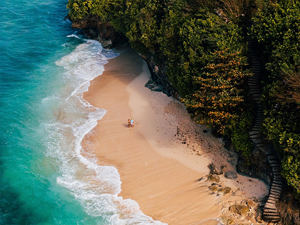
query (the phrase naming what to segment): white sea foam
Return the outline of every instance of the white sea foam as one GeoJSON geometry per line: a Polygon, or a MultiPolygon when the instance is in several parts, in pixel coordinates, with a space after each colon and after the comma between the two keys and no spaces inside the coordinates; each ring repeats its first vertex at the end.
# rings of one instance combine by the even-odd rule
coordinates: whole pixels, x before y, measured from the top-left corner
{"type": "Polygon", "coordinates": [[[120,176],[116,168],[111,166],[99,166],[96,162],[98,159],[82,147],[82,139],[93,129],[106,113],[105,109],[100,109],[93,106],[82,98],[83,92],[87,91],[91,80],[102,74],[104,70],[104,66],[109,58],[117,57],[117,54],[109,50],[104,50],[98,42],[89,40],[79,46],[72,52],[56,62],[57,65],[65,68],[64,78],[66,86],[59,97],[56,93],[43,100],[43,104],[48,104],[52,106],[53,117],[52,122],[46,125],[48,133],[47,142],[47,156],[55,158],[61,174],[57,179],[58,183],[69,190],[82,205],[87,213],[94,217],[101,217],[108,224],[126,225],[133,224],[163,224],[158,221],[154,221],[151,217],[144,215],[135,201],[128,199],[124,200],[122,197],[118,196],[121,190],[121,183],[120,176]]]}
{"type": "Polygon", "coordinates": [[[79,36],[75,34],[70,34],[72,35],[67,35],[67,37],[70,37],[68,38],[73,37],[74,37],[78,39],[81,39],[81,37],[79,37],[79,36]]]}

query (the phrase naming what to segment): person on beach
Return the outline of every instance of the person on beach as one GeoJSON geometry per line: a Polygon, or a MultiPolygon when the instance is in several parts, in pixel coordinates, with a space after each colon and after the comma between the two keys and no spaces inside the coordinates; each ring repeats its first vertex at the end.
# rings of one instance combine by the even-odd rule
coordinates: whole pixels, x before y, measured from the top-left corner
{"type": "Polygon", "coordinates": [[[128,119],[128,128],[132,127],[131,126],[131,119],[128,119]]]}
{"type": "Polygon", "coordinates": [[[133,125],[134,121],[131,117],[130,123],[131,127],[134,127],[134,123],[133,125]]]}

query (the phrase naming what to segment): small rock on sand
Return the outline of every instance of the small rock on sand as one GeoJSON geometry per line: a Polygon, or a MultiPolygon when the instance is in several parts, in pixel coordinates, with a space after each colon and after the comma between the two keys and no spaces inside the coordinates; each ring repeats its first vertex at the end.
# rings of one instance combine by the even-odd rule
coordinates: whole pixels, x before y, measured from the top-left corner
{"type": "Polygon", "coordinates": [[[216,183],[220,182],[220,179],[218,175],[213,174],[209,174],[208,176],[207,174],[207,180],[212,182],[216,182],[216,183]]]}
{"type": "Polygon", "coordinates": [[[233,213],[238,214],[243,216],[247,213],[249,212],[250,208],[244,205],[242,205],[236,204],[238,205],[233,205],[229,207],[229,211],[233,213]]]}

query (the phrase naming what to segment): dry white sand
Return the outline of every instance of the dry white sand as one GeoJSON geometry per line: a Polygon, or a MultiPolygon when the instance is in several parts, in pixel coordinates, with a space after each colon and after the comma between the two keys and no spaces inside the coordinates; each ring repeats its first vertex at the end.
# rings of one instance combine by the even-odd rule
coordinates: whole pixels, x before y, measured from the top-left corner
{"type": "Polygon", "coordinates": [[[129,198],[138,202],[142,211],[154,219],[170,224],[217,224],[210,218],[217,218],[223,214],[222,206],[231,202],[254,198],[260,198],[267,194],[268,188],[264,183],[258,180],[239,175],[236,180],[227,179],[221,174],[219,184],[223,187],[231,187],[232,192],[224,196],[216,194],[211,194],[208,188],[212,182],[206,182],[206,176],[209,172],[207,165],[213,162],[219,170],[222,165],[225,170],[235,170],[236,154],[225,149],[221,140],[212,136],[210,130],[204,126],[194,123],[190,118],[183,105],[178,101],[159,92],[153,92],[143,86],[149,80],[150,74],[146,64],[139,55],[129,48],[124,48],[119,56],[111,61],[106,65],[104,74],[92,81],[89,91],[84,94],[84,98],[96,107],[106,109],[107,113],[98,123],[97,127],[85,138],[84,146],[97,154],[99,164],[115,166],[119,171],[122,183],[122,190],[120,194],[124,199],[129,198]],[[127,120],[132,117],[135,122],[134,128],[127,128],[127,120]]]}

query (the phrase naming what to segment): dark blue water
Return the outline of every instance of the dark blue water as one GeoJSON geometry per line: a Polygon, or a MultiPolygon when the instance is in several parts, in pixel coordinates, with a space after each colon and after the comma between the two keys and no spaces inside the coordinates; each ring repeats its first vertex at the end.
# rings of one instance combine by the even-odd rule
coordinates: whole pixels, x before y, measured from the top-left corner
{"type": "Polygon", "coordinates": [[[104,51],[99,43],[90,40],[86,40],[71,28],[71,23],[63,19],[67,14],[66,6],[67,0],[3,0],[0,5],[0,138],[0,224],[138,224],[148,224],[159,223],[144,215],[139,209],[137,203],[131,200],[124,200],[118,196],[121,186],[118,171],[113,167],[99,167],[93,154],[85,151],[81,145],[82,139],[97,123],[105,114],[106,110],[95,108],[82,99],[82,93],[87,90],[90,81],[97,76],[101,75],[109,58],[116,56],[113,52],[104,51]]]}

